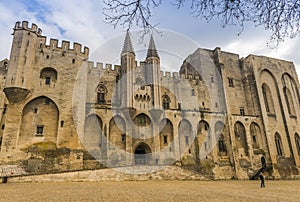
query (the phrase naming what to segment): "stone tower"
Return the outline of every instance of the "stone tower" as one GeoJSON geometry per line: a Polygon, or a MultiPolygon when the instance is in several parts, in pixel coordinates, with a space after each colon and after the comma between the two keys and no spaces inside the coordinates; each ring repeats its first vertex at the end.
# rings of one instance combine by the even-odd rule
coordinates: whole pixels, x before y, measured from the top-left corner
{"type": "Polygon", "coordinates": [[[160,59],[157,52],[153,37],[151,36],[147,53],[146,61],[145,74],[146,83],[150,85],[151,87],[152,107],[155,108],[160,105],[160,85],[161,87],[160,80],[160,59]]]}
{"type": "Polygon", "coordinates": [[[15,25],[13,35],[13,42],[11,50],[10,61],[10,67],[7,73],[7,78],[5,86],[4,91],[9,101],[13,103],[17,103],[24,99],[30,92],[32,79],[32,65],[34,61],[35,57],[35,51],[31,51],[38,48],[39,44],[38,42],[38,38],[42,33],[41,29],[38,29],[34,23],[30,29],[27,21],[23,21],[21,25],[19,21],[15,25]]]}
{"type": "Polygon", "coordinates": [[[131,40],[129,31],[127,31],[122,51],[121,55],[121,59],[120,78],[121,79],[120,86],[120,90],[121,106],[124,107],[133,107],[133,103],[132,96],[134,92],[133,91],[134,72],[136,68],[135,55],[131,40]]]}

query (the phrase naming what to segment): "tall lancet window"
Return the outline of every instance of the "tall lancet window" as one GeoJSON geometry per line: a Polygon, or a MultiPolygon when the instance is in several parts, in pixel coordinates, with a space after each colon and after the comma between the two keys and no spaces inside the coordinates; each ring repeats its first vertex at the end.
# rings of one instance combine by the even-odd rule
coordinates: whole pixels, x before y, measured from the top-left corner
{"type": "Polygon", "coordinates": [[[169,96],[165,94],[166,95],[163,95],[162,99],[163,109],[169,109],[170,107],[170,101],[171,103],[170,98],[169,96]]]}
{"type": "Polygon", "coordinates": [[[101,84],[99,86],[98,84],[97,91],[97,102],[98,104],[102,104],[106,103],[106,98],[107,90],[105,86],[101,84]]]}

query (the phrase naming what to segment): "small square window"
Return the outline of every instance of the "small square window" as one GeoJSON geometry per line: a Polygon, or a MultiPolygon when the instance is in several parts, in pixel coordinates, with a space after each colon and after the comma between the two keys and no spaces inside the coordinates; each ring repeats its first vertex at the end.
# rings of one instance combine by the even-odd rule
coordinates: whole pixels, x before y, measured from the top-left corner
{"type": "Polygon", "coordinates": [[[214,83],[214,77],[212,76],[209,78],[211,79],[211,83],[214,83]]]}
{"type": "Polygon", "coordinates": [[[168,142],[168,136],[166,134],[164,137],[163,135],[163,140],[164,144],[167,144],[168,142]]]}
{"type": "Polygon", "coordinates": [[[194,96],[195,96],[195,90],[193,89],[191,89],[191,95],[194,96]]]}
{"type": "Polygon", "coordinates": [[[228,78],[229,87],[234,87],[233,78],[229,77],[228,78]]]}
{"type": "Polygon", "coordinates": [[[38,111],[38,109],[36,107],[34,110],[34,113],[37,113],[38,111]]]}
{"type": "Polygon", "coordinates": [[[5,124],[2,124],[1,129],[4,130],[5,128],[5,124]]]}
{"type": "Polygon", "coordinates": [[[215,103],[215,107],[219,107],[218,103],[215,103]]]}
{"type": "Polygon", "coordinates": [[[185,136],[185,142],[187,146],[189,143],[189,137],[187,136],[185,136]]]}
{"type": "Polygon", "coordinates": [[[240,108],[240,115],[243,116],[245,115],[245,111],[244,108],[240,108]]]}
{"type": "Polygon", "coordinates": [[[126,142],[126,134],[122,134],[121,137],[122,142],[126,142]]]}
{"type": "Polygon", "coordinates": [[[49,105],[51,101],[49,100],[51,99],[46,99],[45,102],[46,105],[49,105]]]}
{"type": "Polygon", "coordinates": [[[36,129],[36,136],[43,136],[44,128],[44,126],[42,125],[38,125],[36,129]]]}
{"type": "Polygon", "coordinates": [[[64,125],[64,121],[61,121],[60,123],[60,127],[63,127],[64,125]]]}
{"type": "Polygon", "coordinates": [[[46,85],[50,85],[51,79],[51,77],[45,77],[45,83],[46,85]]]}

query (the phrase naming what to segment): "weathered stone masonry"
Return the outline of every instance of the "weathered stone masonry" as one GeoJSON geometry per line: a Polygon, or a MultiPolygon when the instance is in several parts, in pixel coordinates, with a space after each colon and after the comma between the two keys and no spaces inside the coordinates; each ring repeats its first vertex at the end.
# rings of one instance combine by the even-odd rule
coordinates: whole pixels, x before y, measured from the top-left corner
{"type": "Polygon", "coordinates": [[[247,179],[254,177],[258,171],[263,170],[269,177],[280,178],[299,178],[300,158],[300,109],[299,80],[292,62],[261,56],[250,55],[243,59],[236,54],[225,52],[218,48],[210,50],[200,48],[186,58],[178,73],[161,72],[159,53],[156,49],[154,39],[151,37],[145,61],[137,62],[129,33],[127,32],[121,54],[121,65],[115,65],[89,62],[89,49],[75,42],[70,49],[70,42],[63,40],[60,47],[57,39],[51,39],[49,44],[39,28],[33,23],[30,28],[27,21],[17,22],[14,28],[10,58],[0,61],[0,86],[3,91],[0,98],[1,119],[0,142],[0,164],[19,165],[30,174],[101,168],[107,166],[130,166],[139,164],[156,165],[176,164],[199,172],[216,179],[232,178],[247,179]]]}

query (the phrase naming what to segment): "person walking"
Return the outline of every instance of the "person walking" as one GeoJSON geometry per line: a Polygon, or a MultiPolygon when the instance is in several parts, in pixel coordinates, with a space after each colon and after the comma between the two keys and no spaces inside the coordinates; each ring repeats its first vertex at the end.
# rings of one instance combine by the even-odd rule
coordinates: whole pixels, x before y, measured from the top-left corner
{"type": "Polygon", "coordinates": [[[264,183],[265,179],[265,178],[262,172],[260,172],[259,176],[261,183],[261,188],[265,187],[265,181],[264,183]]]}

